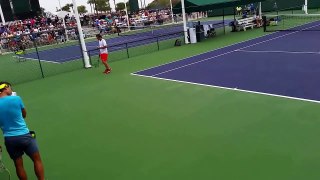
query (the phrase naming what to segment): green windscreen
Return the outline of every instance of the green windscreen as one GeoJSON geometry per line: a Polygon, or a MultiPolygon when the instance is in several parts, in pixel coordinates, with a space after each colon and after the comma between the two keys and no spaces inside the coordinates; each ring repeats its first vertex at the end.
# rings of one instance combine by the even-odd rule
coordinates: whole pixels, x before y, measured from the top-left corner
{"type": "Polygon", "coordinates": [[[138,0],[129,0],[130,11],[131,13],[139,11],[139,4],[138,0]]]}
{"type": "Polygon", "coordinates": [[[29,0],[12,0],[13,7],[14,11],[16,14],[30,12],[31,10],[31,5],[29,0]]]}
{"type": "Polygon", "coordinates": [[[264,23],[265,27],[265,31],[269,32],[280,31],[320,31],[320,15],[316,14],[308,14],[310,15],[302,14],[279,14],[277,15],[267,15],[265,21],[267,23],[264,23]]]}

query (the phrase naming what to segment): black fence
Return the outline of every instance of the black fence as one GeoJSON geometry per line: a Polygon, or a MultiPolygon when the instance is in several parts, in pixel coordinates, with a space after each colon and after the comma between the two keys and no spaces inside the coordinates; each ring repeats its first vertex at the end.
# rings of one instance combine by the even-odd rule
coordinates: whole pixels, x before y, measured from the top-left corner
{"type": "MultiPolygon", "coordinates": [[[[154,52],[173,47],[178,45],[182,45],[184,42],[184,36],[183,32],[171,32],[173,33],[159,35],[155,36],[145,36],[139,37],[139,35],[134,35],[130,35],[129,40],[125,42],[117,43],[108,45],[108,50],[110,53],[109,59],[111,62],[126,59],[137,56],[154,52]],[[138,38],[133,38],[131,37],[135,36],[138,38]],[[130,38],[134,39],[130,41],[130,38]]],[[[94,66],[99,66],[99,49],[94,49],[92,50],[88,50],[90,61],[94,66]]]]}
{"type": "MultiPolygon", "coordinates": [[[[84,65],[82,52],[79,39],[50,44],[42,44],[38,41],[34,40],[28,42],[27,46],[20,41],[16,42],[13,46],[6,48],[10,51],[0,56],[0,74],[1,80],[11,82],[15,84],[40,79],[59,74],[76,70],[83,69],[84,65]],[[66,53],[69,56],[65,56],[66,53]]],[[[175,32],[175,33],[150,37],[146,37],[120,43],[109,44],[109,60],[112,62],[127,59],[131,57],[137,56],[169,48],[174,47],[176,41],[183,42],[183,32],[175,32]]],[[[89,50],[91,64],[97,67],[99,65],[98,56],[99,52],[96,50],[89,50]]],[[[86,44],[96,44],[95,39],[87,39],[86,44]]],[[[11,38],[12,42],[15,38],[11,38]]]]}

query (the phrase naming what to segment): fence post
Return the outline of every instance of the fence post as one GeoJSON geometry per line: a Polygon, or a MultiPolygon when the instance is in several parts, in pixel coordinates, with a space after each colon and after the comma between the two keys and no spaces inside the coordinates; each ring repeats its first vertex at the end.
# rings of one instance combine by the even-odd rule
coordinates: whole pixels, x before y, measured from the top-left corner
{"type": "Polygon", "coordinates": [[[225,9],[223,7],[223,24],[224,32],[224,36],[226,34],[225,21],[225,9]]]}
{"type": "Polygon", "coordinates": [[[158,51],[160,51],[159,42],[159,37],[157,35],[156,39],[157,37],[157,43],[158,51]]]}
{"type": "Polygon", "coordinates": [[[267,20],[266,16],[262,16],[263,22],[263,28],[264,32],[268,31],[266,29],[267,24],[267,20]]]}
{"type": "Polygon", "coordinates": [[[44,75],[42,65],[41,63],[39,54],[37,46],[35,41],[34,40],[34,45],[36,49],[37,56],[39,64],[39,65],[41,72],[42,78],[44,78],[44,75]]]}
{"type": "Polygon", "coordinates": [[[129,58],[130,58],[129,53],[128,47],[128,43],[126,43],[127,56],[129,58]]]}

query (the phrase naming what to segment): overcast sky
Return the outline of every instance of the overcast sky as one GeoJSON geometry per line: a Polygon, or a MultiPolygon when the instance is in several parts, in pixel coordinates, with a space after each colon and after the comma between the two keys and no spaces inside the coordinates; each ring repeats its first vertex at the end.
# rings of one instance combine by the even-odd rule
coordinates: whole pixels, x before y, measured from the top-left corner
{"type": "MultiPolygon", "coordinates": [[[[45,8],[46,11],[54,12],[56,11],[56,7],[59,7],[59,0],[39,0],[40,4],[41,7],[45,8]]],[[[90,7],[87,3],[87,0],[76,0],[77,6],[84,5],[88,6],[87,7],[88,12],[91,12],[90,7]]],[[[61,4],[61,6],[63,6],[68,3],[72,3],[72,0],[60,0],[61,4]]],[[[113,0],[110,0],[111,7],[114,9],[114,7],[113,0]]],[[[151,2],[153,1],[151,0],[144,0],[146,1],[146,5],[151,2]]],[[[123,0],[116,0],[116,3],[123,2],[123,0]]],[[[140,0],[138,0],[139,4],[140,6],[140,0]]],[[[128,0],[126,0],[127,3],[128,0]]]]}

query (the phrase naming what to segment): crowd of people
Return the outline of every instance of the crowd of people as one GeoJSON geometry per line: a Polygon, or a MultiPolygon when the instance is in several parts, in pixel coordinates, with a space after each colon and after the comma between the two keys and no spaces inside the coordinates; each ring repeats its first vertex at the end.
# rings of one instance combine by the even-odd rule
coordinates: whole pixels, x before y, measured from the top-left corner
{"type": "MultiPolygon", "coordinates": [[[[8,23],[4,25],[0,24],[0,43],[1,49],[8,49],[13,50],[18,44],[23,43],[25,47],[32,46],[33,42],[35,42],[39,45],[51,44],[54,42],[64,42],[66,38],[64,27],[63,19],[57,16],[53,17],[46,17],[41,16],[22,20],[18,20],[8,23]]],[[[66,20],[66,26],[68,30],[67,33],[72,37],[76,38],[76,31],[73,29],[76,27],[76,23],[75,18],[69,17],[66,20]]]]}
{"type": "MultiPolygon", "coordinates": [[[[40,46],[56,43],[62,43],[68,40],[77,39],[78,35],[76,26],[76,17],[71,13],[62,16],[60,15],[47,14],[46,16],[41,16],[10,22],[4,25],[0,23],[0,49],[4,50],[13,51],[18,48],[18,49],[32,47],[35,43],[40,46]]],[[[156,25],[160,25],[166,23],[170,23],[174,20],[176,22],[180,21],[182,17],[178,15],[174,15],[173,20],[172,18],[170,9],[164,9],[162,10],[141,10],[135,13],[128,15],[128,20],[125,12],[123,11],[112,12],[107,14],[80,14],[80,23],[87,30],[93,32],[91,33],[84,32],[85,36],[91,36],[100,32],[100,34],[107,34],[118,33],[127,30],[128,28],[133,29],[140,28],[141,26],[156,25]]],[[[199,17],[199,14],[193,14],[187,15],[191,19],[199,17]]]]}
{"type": "Polygon", "coordinates": [[[121,29],[127,28],[128,26],[133,29],[138,26],[147,26],[153,24],[162,24],[168,21],[171,21],[171,12],[172,11],[164,9],[166,10],[151,11],[153,10],[141,10],[138,12],[133,14],[129,14],[127,19],[125,12],[117,12],[111,13],[107,15],[101,16],[100,17],[93,20],[92,26],[100,31],[100,33],[114,33],[121,29]]]}
{"type": "MultiPolygon", "coordinates": [[[[68,14],[63,17],[65,18],[60,18],[56,15],[39,16],[22,20],[15,20],[4,25],[0,23],[0,48],[12,50],[17,47],[17,45],[22,43],[26,48],[35,42],[39,45],[43,45],[55,43],[65,42],[67,38],[70,39],[77,39],[76,20],[73,14],[68,14]],[[64,21],[67,29],[65,32],[64,21]]],[[[170,15],[171,11],[169,10],[160,10],[156,11],[148,10],[142,10],[134,14],[129,14],[129,24],[127,21],[127,17],[124,11],[119,11],[97,16],[97,15],[90,14],[92,15],[80,14],[80,21],[82,26],[88,27],[92,28],[98,32],[107,34],[119,32],[120,29],[124,30],[128,26],[143,26],[153,24],[160,24],[171,19],[170,15]]]]}

